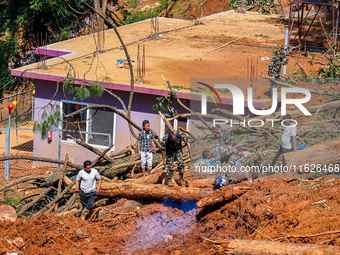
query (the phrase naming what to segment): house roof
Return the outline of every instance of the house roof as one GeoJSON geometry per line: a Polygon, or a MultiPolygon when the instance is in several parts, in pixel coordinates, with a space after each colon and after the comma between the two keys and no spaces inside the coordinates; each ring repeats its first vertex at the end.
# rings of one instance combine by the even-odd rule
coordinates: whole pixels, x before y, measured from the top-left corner
{"type": "MultiPolygon", "coordinates": [[[[145,84],[135,84],[135,92],[162,95],[167,94],[168,90],[162,75],[174,85],[180,85],[183,89],[179,91],[179,97],[189,99],[190,78],[205,77],[203,78],[238,77],[248,77],[250,61],[257,68],[259,77],[261,71],[267,68],[269,61],[258,61],[263,56],[270,57],[273,50],[273,44],[283,43],[284,37],[284,26],[279,24],[280,17],[272,15],[259,15],[255,13],[240,14],[230,11],[209,16],[204,18],[202,24],[196,26],[194,21],[165,18],[159,18],[159,34],[162,36],[158,39],[149,38],[152,33],[150,20],[143,21],[119,27],[118,30],[126,45],[132,61],[135,75],[137,68],[137,52],[138,44],[144,44],[146,52],[145,62],[146,66],[145,84]],[[245,37],[227,47],[212,51],[211,50],[239,37],[245,37]],[[265,46],[270,42],[272,46],[265,46]],[[242,50],[246,46],[248,50],[242,50]]],[[[46,69],[40,69],[41,63],[36,63],[12,70],[12,75],[28,77],[35,79],[54,81],[63,81],[71,66],[75,69],[75,73],[78,78],[90,81],[103,81],[104,86],[110,89],[130,91],[130,76],[129,69],[121,68],[116,68],[117,60],[126,60],[124,52],[114,30],[105,30],[105,52],[95,55],[95,43],[94,38],[97,34],[92,34],[60,42],[36,49],[36,53],[55,57],[46,60],[46,69]]],[[[270,101],[267,99],[257,99],[257,107],[263,108],[270,101]]],[[[260,88],[258,93],[262,93],[269,89],[260,88]]],[[[230,99],[231,95],[222,96],[230,99]]]]}

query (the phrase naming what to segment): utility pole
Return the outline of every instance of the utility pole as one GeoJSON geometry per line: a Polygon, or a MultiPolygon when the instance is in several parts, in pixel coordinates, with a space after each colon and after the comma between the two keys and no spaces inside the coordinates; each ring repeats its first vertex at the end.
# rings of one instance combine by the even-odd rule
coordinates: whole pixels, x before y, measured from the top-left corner
{"type": "MultiPolygon", "coordinates": [[[[287,59],[286,55],[287,56],[288,47],[289,35],[289,30],[287,27],[285,31],[285,36],[284,49],[286,54],[284,56],[283,62],[286,63],[287,59]]],[[[282,74],[284,78],[286,76],[287,68],[286,64],[284,64],[283,67],[282,74]]]]}

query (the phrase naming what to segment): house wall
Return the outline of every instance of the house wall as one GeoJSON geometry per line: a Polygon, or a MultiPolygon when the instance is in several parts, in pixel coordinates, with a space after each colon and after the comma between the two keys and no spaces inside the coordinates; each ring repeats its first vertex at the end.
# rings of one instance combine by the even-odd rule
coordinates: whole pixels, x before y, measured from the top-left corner
{"type": "MultiPolygon", "coordinates": [[[[66,99],[62,89],[62,84],[60,84],[57,92],[57,84],[54,82],[36,80],[35,84],[36,88],[35,101],[35,120],[40,120],[44,109],[48,112],[49,108],[45,106],[51,103],[60,105],[60,101],[65,99],[72,100],[72,95],[67,95],[66,99]]],[[[152,111],[152,106],[158,102],[155,95],[135,93],[132,106],[131,119],[136,123],[141,126],[144,119],[149,119],[151,128],[159,134],[160,134],[160,126],[161,122],[160,117],[156,111],[152,111]]],[[[40,132],[35,132],[34,137],[34,146],[33,155],[36,156],[43,157],[58,158],[58,149],[59,145],[58,138],[58,131],[52,132],[53,140],[49,145],[46,139],[42,141],[40,132]]],[[[82,164],[85,159],[94,160],[97,156],[97,155],[78,145],[66,142],[62,142],[61,147],[61,153],[60,158],[64,159],[67,151],[75,164],[82,164]]],[[[127,121],[120,116],[116,114],[115,137],[115,144],[114,151],[119,151],[125,149],[130,143],[130,134],[127,121]]],[[[106,104],[116,107],[118,110],[124,112],[118,100],[115,99],[107,93],[104,93],[102,97],[97,99],[92,98],[84,101],[85,103],[98,104],[106,104]]],[[[116,94],[120,96],[127,106],[130,92],[123,91],[115,91],[116,94]]],[[[176,104],[173,105],[178,113],[185,113],[184,109],[176,104]]],[[[45,164],[47,163],[35,163],[38,165],[45,164]]],[[[135,130],[138,135],[138,131],[135,128],[135,130]]]]}

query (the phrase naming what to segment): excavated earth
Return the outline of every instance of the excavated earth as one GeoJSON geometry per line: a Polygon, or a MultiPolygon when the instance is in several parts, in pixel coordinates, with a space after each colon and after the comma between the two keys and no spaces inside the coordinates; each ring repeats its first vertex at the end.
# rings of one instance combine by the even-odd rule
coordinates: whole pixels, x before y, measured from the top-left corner
{"type": "Polygon", "coordinates": [[[13,223],[0,223],[0,254],[22,251],[22,254],[195,254],[225,254],[223,247],[203,239],[207,238],[211,240],[232,239],[279,241],[287,243],[307,243],[340,246],[340,233],[301,237],[301,235],[310,235],[332,231],[340,230],[340,201],[339,188],[340,180],[334,179],[317,179],[313,180],[293,179],[256,179],[253,183],[248,183],[252,188],[242,196],[230,202],[203,209],[197,208],[194,203],[187,202],[175,203],[168,201],[153,202],[147,201],[134,201],[123,199],[118,200],[94,210],[94,214],[86,221],[82,221],[79,217],[71,215],[61,216],[49,214],[31,218],[19,218],[13,223]],[[21,238],[23,242],[20,246],[14,241],[21,238]]]}

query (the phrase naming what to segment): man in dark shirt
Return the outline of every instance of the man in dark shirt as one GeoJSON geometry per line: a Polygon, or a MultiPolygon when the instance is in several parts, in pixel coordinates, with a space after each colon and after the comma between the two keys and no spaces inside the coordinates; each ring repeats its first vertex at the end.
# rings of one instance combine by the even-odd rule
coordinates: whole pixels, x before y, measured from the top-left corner
{"type": "Polygon", "coordinates": [[[190,158],[191,156],[191,152],[190,143],[184,134],[179,131],[174,131],[176,132],[171,132],[167,134],[163,137],[162,150],[163,162],[167,176],[168,180],[167,181],[167,185],[171,187],[174,186],[172,181],[173,171],[172,166],[175,159],[177,159],[178,169],[180,178],[179,180],[179,184],[183,185],[186,183],[183,176],[184,168],[183,153],[182,149],[183,147],[182,142],[184,142],[188,147],[190,158]]]}
{"type": "MultiPolygon", "coordinates": [[[[230,166],[231,167],[236,166],[236,162],[239,154],[236,148],[234,148],[234,144],[233,142],[231,133],[226,129],[222,129],[220,125],[216,124],[214,127],[214,131],[218,136],[218,138],[219,144],[215,144],[211,146],[212,156],[216,160],[215,163],[216,170],[218,167],[222,167],[223,163],[230,166]]],[[[216,175],[215,184],[217,184],[218,178],[220,176],[224,177],[230,180],[231,182],[231,176],[229,172],[223,173],[216,171],[215,173],[216,175]]]]}
{"type": "MultiPolygon", "coordinates": [[[[279,55],[274,56],[271,61],[268,67],[268,75],[276,80],[279,80],[280,78],[281,71],[281,67],[285,52],[280,52],[279,55]]],[[[275,82],[271,81],[270,83],[271,83],[270,97],[272,97],[272,92],[273,88],[278,86],[275,82]]]]}

